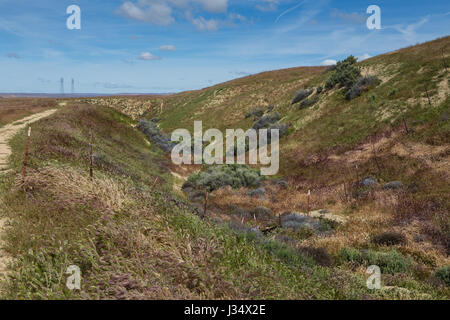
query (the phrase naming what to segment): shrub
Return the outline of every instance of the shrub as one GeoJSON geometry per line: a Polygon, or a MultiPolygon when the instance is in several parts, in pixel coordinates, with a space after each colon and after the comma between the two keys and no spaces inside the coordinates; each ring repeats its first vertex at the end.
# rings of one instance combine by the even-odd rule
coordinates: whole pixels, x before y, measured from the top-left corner
{"type": "Polygon", "coordinates": [[[317,96],[312,97],[314,98],[304,100],[300,105],[300,107],[298,108],[302,109],[307,108],[313,105],[319,100],[317,96]]]}
{"type": "Polygon", "coordinates": [[[372,243],[379,245],[386,245],[388,246],[393,245],[397,245],[406,243],[406,238],[403,234],[396,232],[384,232],[373,237],[372,239],[372,243]]]}
{"type": "Polygon", "coordinates": [[[346,100],[351,100],[359,96],[360,96],[363,91],[368,89],[369,87],[378,85],[381,81],[377,78],[373,76],[367,76],[363,77],[360,77],[355,84],[353,84],[351,88],[347,91],[346,96],[346,100]]]}
{"type": "Polygon", "coordinates": [[[350,88],[361,76],[360,69],[356,66],[357,60],[354,56],[350,56],[346,59],[338,62],[334,71],[334,72],[327,81],[325,85],[327,89],[330,89],[339,84],[342,87],[350,88]]]}
{"type": "Polygon", "coordinates": [[[303,247],[301,247],[297,250],[301,253],[307,256],[312,258],[318,265],[329,267],[333,265],[333,260],[330,254],[323,248],[303,247]]]}
{"type": "Polygon", "coordinates": [[[323,90],[323,87],[321,86],[319,86],[316,91],[318,93],[316,94],[320,94],[323,90]]]}
{"type": "Polygon", "coordinates": [[[363,265],[367,266],[372,265],[376,265],[380,267],[381,271],[385,274],[392,274],[406,272],[411,268],[412,264],[412,260],[404,256],[396,250],[392,250],[387,252],[379,252],[372,250],[364,250],[360,251],[356,249],[352,248],[344,248],[339,252],[338,256],[342,262],[349,262],[358,265],[363,265]]]}
{"type": "Polygon", "coordinates": [[[246,118],[248,118],[252,116],[254,117],[254,121],[255,121],[261,118],[264,114],[264,110],[263,110],[260,108],[254,108],[254,109],[247,113],[245,117],[246,118]]]}
{"type": "Polygon", "coordinates": [[[254,124],[252,128],[256,130],[266,128],[271,125],[275,123],[280,120],[281,117],[280,116],[276,111],[275,113],[269,114],[265,116],[260,119],[254,124]]]}
{"type": "Polygon", "coordinates": [[[313,92],[313,90],[302,89],[298,91],[297,91],[292,101],[292,105],[297,103],[301,101],[310,96],[313,92]]]}
{"type": "Polygon", "coordinates": [[[223,165],[219,166],[213,166],[204,171],[192,175],[188,178],[188,182],[192,183],[197,186],[204,188],[211,192],[226,186],[230,186],[233,188],[250,187],[255,188],[259,187],[262,178],[257,170],[254,170],[245,165],[223,165]]]}
{"type": "Polygon", "coordinates": [[[163,134],[155,122],[151,121],[144,120],[140,120],[137,126],[137,129],[144,133],[150,142],[156,145],[165,152],[171,152],[175,145],[171,141],[167,135],[163,134]]]}
{"type": "Polygon", "coordinates": [[[368,265],[376,265],[380,267],[382,272],[386,274],[392,274],[406,272],[411,268],[412,262],[410,258],[405,258],[402,254],[395,250],[390,251],[386,252],[377,252],[370,250],[368,250],[365,257],[368,265]]]}
{"type": "Polygon", "coordinates": [[[363,264],[364,262],[363,256],[361,252],[358,250],[353,248],[349,248],[345,247],[346,248],[341,249],[338,255],[339,259],[343,262],[349,262],[357,264],[363,264]]]}
{"type": "Polygon", "coordinates": [[[442,281],[447,285],[445,286],[450,286],[450,266],[447,266],[440,269],[435,273],[435,277],[442,281]]]}

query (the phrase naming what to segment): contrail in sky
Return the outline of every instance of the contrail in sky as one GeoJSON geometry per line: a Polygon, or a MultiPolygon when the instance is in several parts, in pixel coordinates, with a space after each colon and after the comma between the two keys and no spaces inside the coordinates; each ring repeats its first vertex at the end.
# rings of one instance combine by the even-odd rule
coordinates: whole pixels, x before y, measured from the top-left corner
{"type": "Polygon", "coordinates": [[[282,17],[288,13],[296,9],[305,3],[305,1],[301,1],[301,2],[293,7],[290,8],[285,11],[279,15],[275,21],[275,23],[277,23],[281,17],[282,17]]]}

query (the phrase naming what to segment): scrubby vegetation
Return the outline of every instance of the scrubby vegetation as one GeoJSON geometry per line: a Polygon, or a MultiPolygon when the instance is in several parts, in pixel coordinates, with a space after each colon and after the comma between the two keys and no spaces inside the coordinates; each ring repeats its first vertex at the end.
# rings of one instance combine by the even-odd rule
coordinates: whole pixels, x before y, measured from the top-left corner
{"type": "Polygon", "coordinates": [[[445,283],[446,286],[450,286],[450,266],[446,266],[438,270],[435,275],[436,277],[445,283]]]}
{"type": "Polygon", "coordinates": [[[335,69],[330,77],[326,82],[325,86],[327,89],[331,89],[337,85],[341,87],[344,87],[348,89],[352,87],[358,80],[361,75],[361,72],[359,66],[357,66],[357,60],[354,56],[350,56],[342,61],[338,62],[335,69]]]}
{"type": "Polygon", "coordinates": [[[210,192],[221,188],[227,186],[237,189],[243,187],[256,188],[260,185],[262,178],[260,175],[258,170],[252,169],[245,165],[224,165],[220,166],[215,166],[209,167],[206,171],[202,171],[196,174],[191,175],[188,179],[188,182],[205,189],[210,192]]]}
{"type": "Polygon", "coordinates": [[[406,238],[403,234],[396,232],[384,232],[373,237],[372,240],[373,243],[379,245],[388,245],[386,246],[404,244],[406,243],[406,238]]]}
{"type": "Polygon", "coordinates": [[[339,257],[342,262],[348,262],[355,265],[366,265],[364,266],[376,265],[380,267],[383,274],[393,274],[407,272],[411,270],[412,264],[412,260],[408,257],[404,257],[402,254],[395,250],[384,252],[379,252],[372,250],[359,250],[352,248],[344,248],[339,252],[339,257]]]}
{"type": "Polygon", "coordinates": [[[311,89],[302,89],[297,92],[296,93],[292,101],[292,104],[295,104],[301,101],[310,96],[313,92],[313,90],[311,89]]]}
{"type": "Polygon", "coordinates": [[[45,124],[42,135],[33,138],[32,170],[24,188],[16,178],[20,170],[25,137],[16,138],[13,144],[16,157],[12,161],[15,173],[2,182],[2,193],[7,195],[3,204],[4,212],[20,212],[11,216],[13,223],[7,238],[11,254],[19,257],[14,280],[8,290],[10,296],[25,296],[23,287],[33,287],[32,296],[123,298],[135,297],[166,298],[314,298],[449,299],[447,280],[449,260],[450,201],[448,168],[450,149],[448,72],[442,66],[442,52],[450,42],[448,37],[359,62],[350,57],[328,71],[325,67],[295,68],[263,73],[200,90],[159,97],[119,97],[88,99],[91,104],[106,105],[137,119],[159,119],[157,127],[162,135],[178,128],[193,129],[193,119],[203,121],[203,128],[279,128],[286,132],[281,142],[279,176],[263,182],[253,169],[222,167],[204,167],[182,186],[198,201],[187,202],[179,189],[197,167],[174,167],[161,152],[145,142],[142,134],[132,128],[135,122],[117,112],[101,107],[65,108],[45,124]],[[74,261],[82,265],[89,290],[67,294],[59,285],[65,265],[74,261]],[[90,126],[104,128],[95,133],[95,179],[92,185],[86,175],[88,163],[88,130],[90,126]],[[380,265],[384,290],[367,290],[364,277],[367,265],[380,265]],[[292,106],[293,97],[300,88],[318,88],[301,91],[297,103],[319,99],[311,108],[292,106]],[[283,212],[297,213],[295,224],[284,224],[283,212]],[[200,219],[200,210],[203,214],[206,191],[210,192],[205,219],[200,219]],[[254,112],[255,106],[273,106],[277,109],[254,112]],[[54,177],[61,177],[67,187],[53,184],[54,177]],[[154,191],[151,186],[156,175],[161,177],[154,191]],[[37,254],[39,249],[52,254],[44,258],[37,254]],[[76,188],[77,180],[81,180],[84,192],[76,188]],[[98,275],[105,267],[107,271],[104,279],[98,275]],[[34,273],[40,274],[35,283],[30,275],[34,273]]]}

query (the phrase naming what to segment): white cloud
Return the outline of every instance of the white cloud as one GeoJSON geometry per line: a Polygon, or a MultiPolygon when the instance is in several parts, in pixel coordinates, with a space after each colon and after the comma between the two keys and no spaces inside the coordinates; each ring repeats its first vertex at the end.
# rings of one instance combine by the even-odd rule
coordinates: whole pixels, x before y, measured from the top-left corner
{"type": "Polygon", "coordinates": [[[144,52],[140,54],[139,59],[142,60],[150,61],[155,60],[161,60],[161,57],[156,56],[154,55],[149,52],[144,52]]]}
{"type": "Polygon", "coordinates": [[[176,47],[173,45],[163,45],[158,48],[162,51],[176,51],[176,47]]]}
{"type": "Polygon", "coordinates": [[[189,13],[188,15],[188,19],[198,30],[203,31],[214,31],[218,30],[219,25],[219,21],[214,19],[212,19],[208,20],[201,16],[197,18],[192,18],[189,13]]]}
{"type": "Polygon", "coordinates": [[[373,57],[367,53],[364,54],[356,59],[358,59],[358,61],[362,61],[370,58],[373,57]]]}
{"type": "MultiPolygon", "coordinates": [[[[218,29],[221,20],[212,18],[208,20],[201,16],[195,18],[191,16],[191,11],[203,10],[209,13],[226,13],[228,8],[228,0],[137,0],[136,2],[126,1],[121,5],[117,12],[125,17],[136,20],[166,26],[175,22],[175,17],[184,16],[198,29],[202,31],[214,31],[218,29]]],[[[233,14],[227,18],[244,22],[246,18],[238,14],[233,14]]]]}
{"type": "Polygon", "coordinates": [[[337,61],[332,59],[328,59],[323,61],[322,61],[321,65],[323,66],[327,66],[336,65],[337,63],[337,61]]]}
{"type": "Polygon", "coordinates": [[[119,13],[129,18],[136,20],[142,21],[149,22],[159,25],[169,25],[175,21],[172,15],[172,8],[162,1],[152,2],[154,1],[147,1],[139,0],[137,5],[129,1],[124,2],[118,10],[119,13]]]}

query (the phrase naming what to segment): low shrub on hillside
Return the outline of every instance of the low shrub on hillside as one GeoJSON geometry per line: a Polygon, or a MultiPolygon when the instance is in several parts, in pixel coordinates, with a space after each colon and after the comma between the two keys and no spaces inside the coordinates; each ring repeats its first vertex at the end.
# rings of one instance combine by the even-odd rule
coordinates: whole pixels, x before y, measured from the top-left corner
{"type": "Polygon", "coordinates": [[[264,114],[264,110],[260,108],[255,108],[248,112],[245,117],[246,119],[252,117],[253,115],[254,121],[255,121],[261,118],[264,114]]]}
{"type": "Polygon", "coordinates": [[[372,86],[378,85],[381,81],[379,79],[373,76],[366,76],[364,77],[360,77],[352,86],[347,92],[346,94],[346,98],[347,100],[351,100],[361,95],[362,92],[372,86]]]}
{"type": "Polygon", "coordinates": [[[403,256],[402,254],[395,250],[384,252],[379,252],[372,250],[359,250],[352,248],[343,248],[339,253],[339,257],[342,262],[348,262],[355,265],[366,265],[364,266],[376,265],[380,267],[382,273],[387,274],[391,274],[402,273],[406,272],[410,270],[412,266],[412,260],[409,258],[403,256]]]}
{"type": "Polygon", "coordinates": [[[323,89],[323,87],[322,86],[318,86],[317,91],[316,89],[317,94],[318,94],[322,93],[323,89]]]}
{"type": "Polygon", "coordinates": [[[156,123],[152,121],[140,120],[137,126],[137,129],[144,133],[149,140],[151,142],[156,145],[165,152],[171,152],[175,145],[171,142],[170,138],[163,133],[161,131],[156,123]]]}
{"type": "Polygon", "coordinates": [[[313,90],[309,89],[302,89],[298,91],[297,91],[292,101],[292,104],[295,104],[301,101],[310,96],[313,92],[313,90]]]}
{"type": "Polygon", "coordinates": [[[372,238],[372,243],[379,245],[385,245],[389,246],[394,245],[405,244],[406,242],[406,238],[403,234],[396,232],[385,232],[380,234],[376,235],[372,238]]]}
{"type": "Polygon", "coordinates": [[[204,171],[192,175],[188,178],[188,182],[192,183],[197,186],[204,188],[211,192],[226,186],[230,186],[236,189],[243,187],[258,188],[262,179],[258,170],[254,170],[245,165],[221,165],[219,166],[213,166],[204,171]]]}
{"type": "Polygon", "coordinates": [[[301,103],[299,108],[302,109],[304,109],[312,106],[316,103],[318,102],[319,98],[316,96],[313,97],[305,100],[301,103]]]}
{"type": "Polygon", "coordinates": [[[333,260],[331,256],[324,248],[304,247],[299,247],[298,251],[307,256],[312,258],[319,265],[328,267],[332,266],[333,262],[333,260]]]}
{"type": "Polygon", "coordinates": [[[447,285],[445,286],[450,286],[450,266],[447,266],[440,269],[435,273],[435,277],[442,281],[447,285]]]}
{"type": "Polygon", "coordinates": [[[356,66],[357,60],[354,56],[350,56],[342,61],[338,62],[335,69],[333,73],[327,81],[325,85],[327,89],[331,89],[337,85],[341,87],[351,88],[357,81],[360,78],[361,74],[359,67],[356,66]]]}
{"type": "Polygon", "coordinates": [[[266,128],[275,123],[281,119],[281,117],[279,113],[275,112],[267,115],[258,120],[253,126],[252,128],[256,130],[266,128]]]}

